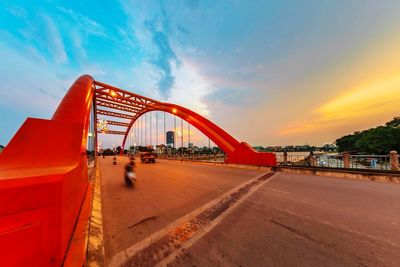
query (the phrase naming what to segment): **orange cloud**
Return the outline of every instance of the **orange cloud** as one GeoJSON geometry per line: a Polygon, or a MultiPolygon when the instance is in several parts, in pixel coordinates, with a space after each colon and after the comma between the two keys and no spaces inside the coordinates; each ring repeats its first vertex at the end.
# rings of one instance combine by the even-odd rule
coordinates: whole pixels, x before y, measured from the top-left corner
{"type": "Polygon", "coordinates": [[[318,113],[322,114],[322,118],[327,120],[338,119],[346,119],[360,117],[366,117],[374,114],[394,112],[399,109],[400,97],[400,74],[387,79],[372,83],[370,85],[352,90],[324,105],[318,109],[318,113]]]}
{"type": "Polygon", "coordinates": [[[284,129],[279,132],[279,135],[290,135],[309,132],[322,129],[332,128],[347,121],[348,122],[354,119],[363,120],[367,120],[369,116],[383,114],[391,114],[395,115],[400,112],[399,106],[400,100],[400,73],[389,78],[383,79],[379,81],[369,83],[365,86],[350,90],[346,93],[337,97],[331,101],[318,108],[314,111],[317,115],[318,120],[292,126],[284,129]]]}

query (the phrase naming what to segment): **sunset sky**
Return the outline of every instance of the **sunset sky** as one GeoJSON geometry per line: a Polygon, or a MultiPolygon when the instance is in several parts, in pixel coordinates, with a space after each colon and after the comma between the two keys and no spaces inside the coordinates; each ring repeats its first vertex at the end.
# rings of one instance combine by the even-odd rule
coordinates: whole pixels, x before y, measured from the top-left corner
{"type": "MultiPolygon", "coordinates": [[[[192,109],[207,117],[238,139],[254,145],[327,144],[346,134],[383,124],[400,114],[400,1],[370,0],[237,1],[174,0],[158,1],[0,1],[0,144],[6,145],[27,117],[50,118],[73,81],[83,74],[90,74],[97,80],[159,100],[179,104],[192,109]]],[[[107,145],[117,139],[109,139],[107,145]]]]}

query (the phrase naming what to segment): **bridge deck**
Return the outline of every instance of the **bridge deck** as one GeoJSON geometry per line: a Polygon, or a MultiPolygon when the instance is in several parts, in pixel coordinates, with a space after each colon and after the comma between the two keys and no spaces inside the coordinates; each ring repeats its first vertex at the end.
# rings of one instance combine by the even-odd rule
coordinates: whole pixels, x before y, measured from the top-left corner
{"type": "MultiPolygon", "coordinates": [[[[295,266],[400,266],[400,185],[396,184],[341,179],[335,178],[278,173],[260,184],[240,201],[204,228],[192,242],[186,242],[181,246],[186,249],[164,260],[174,266],[295,266]]],[[[155,164],[138,164],[138,186],[132,190],[125,188],[122,182],[122,163],[114,167],[111,163],[111,158],[100,159],[100,163],[103,185],[103,212],[106,252],[109,258],[168,225],[174,221],[242,183],[259,175],[257,171],[200,165],[170,161],[160,161],[155,164]]],[[[139,262],[141,266],[151,266],[152,255],[143,255],[140,259],[136,257],[135,261],[127,262],[127,266],[139,262]]],[[[162,237],[161,241],[151,240],[158,248],[152,251],[163,252],[162,237]]]]}
{"type": "Polygon", "coordinates": [[[125,186],[123,178],[123,166],[128,161],[127,157],[118,157],[118,165],[112,165],[112,157],[106,157],[105,159],[99,158],[100,171],[102,182],[102,202],[103,216],[104,238],[107,258],[109,258],[134,243],[163,228],[181,217],[211,201],[236,186],[260,174],[261,171],[232,168],[225,168],[202,165],[193,165],[174,161],[160,160],[153,164],[141,164],[137,159],[137,185],[134,189],[130,189],[125,186]]]}

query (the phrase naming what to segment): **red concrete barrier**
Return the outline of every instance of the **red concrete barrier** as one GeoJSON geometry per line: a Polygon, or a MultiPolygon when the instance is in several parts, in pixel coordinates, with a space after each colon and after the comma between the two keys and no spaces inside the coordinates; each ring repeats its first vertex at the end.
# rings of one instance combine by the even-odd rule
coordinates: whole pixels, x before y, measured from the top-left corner
{"type": "Polygon", "coordinates": [[[92,84],[94,80],[89,76],[81,76],[72,86],[58,108],[51,120],[47,120],[28,118],[0,155],[0,266],[60,266],[66,256],[71,238],[88,185],[88,178],[86,149],[88,125],[93,94],[92,84]]]}

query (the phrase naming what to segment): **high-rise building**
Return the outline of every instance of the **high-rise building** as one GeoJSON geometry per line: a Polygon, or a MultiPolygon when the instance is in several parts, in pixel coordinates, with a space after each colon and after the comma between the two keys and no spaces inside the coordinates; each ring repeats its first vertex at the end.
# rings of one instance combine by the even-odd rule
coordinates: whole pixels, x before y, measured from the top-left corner
{"type": "Polygon", "coordinates": [[[166,134],[166,142],[168,146],[174,146],[175,140],[174,135],[174,131],[167,131],[166,134]]]}

